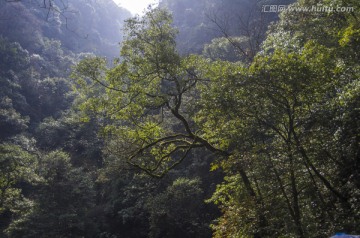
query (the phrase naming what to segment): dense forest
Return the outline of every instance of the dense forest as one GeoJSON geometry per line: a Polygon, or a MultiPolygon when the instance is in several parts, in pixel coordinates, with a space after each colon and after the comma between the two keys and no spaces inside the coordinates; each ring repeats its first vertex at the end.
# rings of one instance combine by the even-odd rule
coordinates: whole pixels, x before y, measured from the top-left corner
{"type": "Polygon", "coordinates": [[[211,238],[260,238],[266,237],[325,238],[337,232],[360,235],[360,1],[353,0],[161,0],[158,6],[151,7],[141,16],[134,16],[110,0],[0,0],[0,238],[84,237],[89,238],[211,238]]]}

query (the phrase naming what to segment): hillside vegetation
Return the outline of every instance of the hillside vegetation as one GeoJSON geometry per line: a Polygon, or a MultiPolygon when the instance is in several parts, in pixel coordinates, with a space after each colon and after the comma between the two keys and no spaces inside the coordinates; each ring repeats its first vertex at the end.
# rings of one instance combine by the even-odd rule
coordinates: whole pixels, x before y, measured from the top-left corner
{"type": "Polygon", "coordinates": [[[249,1],[245,0],[162,0],[157,8],[150,8],[143,16],[133,16],[110,0],[38,1],[0,1],[0,237],[69,237],[131,238],[282,237],[329,237],[337,232],[360,234],[360,60],[360,3],[356,0],[249,1]],[[269,6],[287,6],[285,11],[268,12],[269,6]]]}

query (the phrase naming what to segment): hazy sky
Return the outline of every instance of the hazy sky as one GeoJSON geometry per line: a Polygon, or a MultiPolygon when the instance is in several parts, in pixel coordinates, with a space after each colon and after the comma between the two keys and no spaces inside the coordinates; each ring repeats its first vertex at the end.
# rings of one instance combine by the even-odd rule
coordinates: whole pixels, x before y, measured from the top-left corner
{"type": "Polygon", "coordinates": [[[133,14],[139,14],[141,15],[144,9],[146,9],[148,5],[154,3],[158,3],[158,0],[115,0],[113,1],[122,7],[123,7],[127,9],[133,14]]]}

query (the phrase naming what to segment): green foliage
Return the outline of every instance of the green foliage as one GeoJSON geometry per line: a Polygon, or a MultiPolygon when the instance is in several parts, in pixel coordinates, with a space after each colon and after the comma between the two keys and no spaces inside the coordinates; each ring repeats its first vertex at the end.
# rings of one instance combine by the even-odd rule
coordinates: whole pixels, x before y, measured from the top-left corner
{"type": "MultiPolygon", "coordinates": [[[[70,7],[84,5],[79,12],[80,22],[65,25],[64,19],[73,15],[51,14],[51,22],[37,25],[32,37],[22,39],[22,45],[0,38],[0,196],[0,236],[22,237],[210,237],[209,222],[217,212],[208,204],[203,203],[217,183],[217,189],[207,201],[217,205],[223,214],[211,225],[214,237],[327,237],[335,232],[358,233],[360,181],[359,152],[360,91],[359,80],[359,12],[283,12],[278,23],[272,25],[259,53],[259,46],[269,20],[245,11],[256,4],[248,1],[162,1],[174,14],[174,22],[169,12],[161,9],[151,9],[142,17],[134,17],[127,21],[119,59],[110,65],[105,58],[72,54],[67,49],[97,51],[97,44],[113,36],[112,30],[99,27],[89,32],[90,42],[67,36],[63,31],[68,27],[81,31],[85,26],[106,25],[108,21],[96,16],[100,12],[112,18],[116,13],[111,2],[78,1],[70,3],[70,7]],[[68,92],[71,85],[67,78],[70,66],[82,57],[73,72],[75,94],[68,92]],[[208,174],[209,160],[212,160],[211,170],[220,170],[227,176],[220,182],[208,174]],[[221,31],[214,34],[203,34],[214,23],[221,31]],[[183,56],[187,52],[200,52],[207,41],[203,54],[183,56]],[[69,109],[75,96],[77,109],[69,109]],[[172,25],[178,26],[180,33],[172,25]]],[[[13,21],[10,26],[31,25],[45,14],[18,1],[23,18],[13,21]]],[[[292,6],[337,5],[359,7],[358,1],[324,1],[299,1],[292,6]]],[[[12,32],[1,23],[0,27],[12,41],[27,31],[18,27],[12,32]]],[[[112,43],[108,42],[100,51],[109,53],[112,43]]],[[[116,17],[111,26],[117,28],[122,25],[116,17]]],[[[259,4],[276,4],[276,1],[258,1],[259,4]]]]}
{"type": "Polygon", "coordinates": [[[5,143],[0,145],[0,216],[1,220],[0,227],[0,235],[4,237],[3,231],[11,221],[11,215],[23,211],[29,211],[32,206],[32,201],[25,197],[22,191],[22,187],[20,185],[28,185],[35,184],[41,180],[34,170],[37,168],[37,162],[34,155],[31,154],[19,146],[9,143],[5,143]]]}
{"type": "MultiPolygon", "coordinates": [[[[245,37],[233,37],[229,39],[225,38],[226,37],[222,37],[220,38],[216,38],[211,41],[211,44],[206,44],[204,48],[203,55],[213,60],[225,60],[233,62],[240,61],[246,61],[246,57],[241,57],[242,54],[246,52],[249,48],[248,39],[245,37]],[[245,52],[239,52],[239,49],[245,49],[245,52]]],[[[249,51],[248,54],[250,53],[249,51]]]]}
{"type": "Polygon", "coordinates": [[[103,160],[101,150],[103,143],[97,134],[99,130],[98,125],[93,119],[88,123],[83,123],[79,115],[71,110],[66,112],[63,112],[59,118],[47,117],[38,126],[34,133],[34,137],[36,138],[38,147],[41,149],[56,150],[64,150],[71,155],[71,160],[74,165],[83,167],[92,171],[102,166],[103,160]]]}
{"type": "Polygon", "coordinates": [[[89,145],[92,131],[81,127],[77,130],[73,128],[80,123],[76,118],[61,118],[66,110],[71,106],[73,99],[70,90],[70,83],[67,77],[77,57],[82,57],[66,50],[59,40],[50,39],[43,37],[39,28],[44,26],[45,22],[39,23],[34,14],[35,8],[26,9],[24,3],[10,3],[1,5],[1,17],[11,16],[12,22],[2,19],[1,23],[0,50],[0,130],[1,149],[0,156],[1,184],[0,237],[48,237],[48,232],[54,237],[84,236],[91,237],[96,229],[87,211],[95,205],[94,195],[93,178],[81,168],[74,168],[70,163],[70,159],[67,155],[55,152],[44,157],[36,144],[46,151],[66,148],[72,155],[72,162],[93,169],[94,165],[98,166],[101,162],[99,145],[89,145]],[[41,133],[45,138],[38,137],[36,129],[41,121],[48,117],[60,118],[61,123],[65,124],[63,131],[70,134],[61,140],[61,134],[53,133],[49,139],[49,134],[41,133]],[[56,182],[54,178],[56,172],[62,173],[56,182]],[[53,192],[54,188],[59,189],[60,194],[53,192]],[[93,152],[89,150],[84,152],[85,148],[91,148],[93,152]],[[32,136],[37,137],[38,141],[33,140],[32,136]],[[20,41],[21,45],[11,41],[20,41]],[[50,144],[57,140],[57,145],[50,144]]]}
{"type": "Polygon", "coordinates": [[[90,209],[94,203],[94,193],[92,179],[81,169],[72,167],[70,163],[70,158],[65,153],[58,151],[54,151],[42,158],[39,165],[39,174],[44,180],[37,189],[33,208],[29,211],[20,213],[20,216],[12,222],[7,230],[9,237],[45,237],[49,236],[56,237],[82,237],[86,236],[91,237],[95,227],[88,215],[90,209]]]}
{"type": "Polygon", "coordinates": [[[7,97],[3,97],[1,100],[0,105],[0,114],[1,112],[0,121],[0,126],[5,129],[1,130],[0,138],[4,139],[14,135],[23,131],[27,128],[28,120],[28,118],[24,117],[23,117],[13,108],[13,104],[11,99],[7,97]]]}
{"type": "Polygon", "coordinates": [[[27,51],[22,48],[19,44],[9,42],[0,36],[0,82],[1,86],[0,91],[0,125],[1,127],[0,138],[5,139],[23,131],[27,128],[29,120],[30,119],[21,113],[27,105],[26,100],[21,92],[20,78],[29,64],[29,56],[27,51]]]}
{"type": "Polygon", "coordinates": [[[6,3],[0,5],[0,13],[1,17],[0,28],[1,36],[6,37],[13,42],[18,42],[25,48],[30,50],[34,50],[41,45],[41,40],[42,36],[41,31],[41,27],[43,26],[43,22],[38,19],[32,12],[30,8],[29,10],[24,4],[17,2],[12,2],[2,1],[6,3]]]}
{"type": "Polygon", "coordinates": [[[119,156],[128,155],[128,162],[145,170],[155,176],[163,176],[171,168],[175,166],[186,157],[192,148],[202,146],[203,141],[194,134],[193,127],[187,120],[187,115],[191,113],[193,109],[189,104],[182,106],[183,101],[191,100],[190,95],[195,94],[194,87],[200,79],[195,70],[196,65],[204,64],[204,60],[194,56],[182,58],[177,54],[175,41],[176,31],[171,26],[171,17],[168,12],[158,9],[148,11],[142,19],[134,18],[127,22],[127,34],[121,52],[121,61],[112,68],[107,70],[104,59],[98,58],[88,58],[80,62],[72,75],[77,81],[77,89],[80,96],[80,108],[89,115],[101,116],[103,123],[103,134],[111,139],[113,150],[117,147],[123,148],[119,156]]]}
{"type": "MultiPolygon", "coordinates": [[[[358,121],[358,104],[351,104],[352,108],[344,106],[342,99],[347,96],[357,98],[358,70],[357,54],[347,53],[350,49],[345,47],[347,34],[356,36],[356,30],[347,27],[353,21],[351,14],[343,14],[346,20],[334,26],[332,19],[340,16],[331,14],[325,18],[320,14],[299,18],[299,14],[286,13],[282,15],[281,21],[275,26],[264,44],[265,51],[256,57],[249,69],[235,69],[225,78],[214,78],[202,95],[204,108],[198,119],[207,125],[208,133],[214,139],[220,135],[228,142],[228,146],[237,150],[237,157],[232,157],[213,166],[221,166],[227,173],[229,177],[223,185],[219,186],[212,200],[220,205],[224,213],[213,227],[217,237],[248,236],[260,232],[261,236],[314,237],[324,237],[341,230],[351,233],[358,233],[357,223],[359,218],[358,209],[354,202],[360,187],[351,177],[357,177],[358,172],[357,163],[358,153],[357,124],[347,127],[346,115],[352,115],[351,122],[358,121]],[[256,200],[250,201],[239,192],[248,189],[232,181],[241,177],[242,183],[247,182],[241,176],[240,167],[248,171],[250,182],[256,190],[256,200]],[[316,35],[309,27],[315,22],[320,23],[329,28],[321,28],[322,33],[316,35]],[[343,134],[344,127],[353,129],[343,134]],[[353,89],[352,93],[348,92],[350,84],[353,89]],[[244,213],[242,209],[247,209],[244,216],[238,215],[244,213]],[[226,123],[226,127],[217,127],[226,123]],[[214,134],[214,128],[219,128],[214,134]]],[[[221,73],[228,70],[229,64],[216,64],[222,67],[221,73]]],[[[355,39],[351,47],[358,47],[355,39]]]]}
{"type": "Polygon", "coordinates": [[[98,217],[98,223],[101,227],[103,237],[148,237],[149,221],[149,216],[146,205],[152,194],[156,194],[163,187],[154,180],[145,175],[135,174],[127,164],[119,164],[119,160],[112,158],[108,158],[106,164],[107,165],[102,171],[97,182],[101,187],[101,205],[98,209],[96,216],[98,217]]]}
{"type": "Polygon", "coordinates": [[[40,53],[46,45],[45,38],[52,39],[56,39],[61,41],[65,49],[69,50],[76,53],[87,52],[92,52],[110,57],[117,57],[118,44],[122,39],[122,33],[123,21],[127,18],[131,16],[128,11],[118,6],[112,1],[77,0],[69,2],[55,1],[52,0],[43,2],[15,1],[4,1],[0,6],[0,14],[1,18],[0,25],[0,29],[1,35],[8,37],[9,40],[19,42],[21,45],[32,53],[40,53]]]}
{"type": "Polygon", "coordinates": [[[213,202],[221,209],[223,214],[220,218],[216,219],[216,223],[212,224],[211,227],[214,230],[213,237],[217,238],[224,237],[252,237],[251,235],[256,229],[255,225],[256,215],[254,213],[255,205],[254,201],[250,200],[245,191],[244,187],[241,186],[242,182],[240,175],[232,175],[224,178],[224,183],[217,185],[216,191],[207,202],[213,202]]]}
{"type": "Polygon", "coordinates": [[[217,211],[213,205],[209,204],[204,204],[203,200],[209,196],[213,191],[214,187],[214,176],[208,177],[208,163],[204,158],[200,159],[193,158],[196,161],[184,161],[186,165],[181,165],[170,172],[160,180],[155,178],[150,178],[148,175],[139,173],[117,156],[114,156],[112,151],[108,151],[109,155],[105,155],[105,165],[101,172],[98,180],[98,184],[101,188],[102,199],[101,206],[97,212],[98,221],[102,228],[104,237],[109,237],[113,236],[122,237],[161,237],[165,236],[184,237],[209,237],[211,232],[209,228],[209,223],[215,218],[217,211]],[[193,177],[194,174],[200,175],[202,178],[189,179],[182,176],[193,177]]]}
{"type": "Polygon", "coordinates": [[[199,179],[193,179],[179,178],[162,193],[157,194],[156,196],[150,199],[148,206],[150,217],[150,230],[149,237],[153,238],[158,237],[209,237],[209,230],[206,223],[205,225],[202,221],[203,217],[199,216],[199,214],[207,214],[202,211],[203,201],[202,191],[200,181],[199,179]]]}
{"type": "Polygon", "coordinates": [[[0,147],[0,208],[0,214],[7,210],[13,210],[17,209],[17,204],[23,198],[21,194],[21,190],[18,186],[20,182],[34,183],[38,179],[35,172],[32,168],[36,168],[36,161],[33,155],[24,150],[20,146],[9,144],[1,144],[0,147]]]}
{"type": "MultiPolygon", "coordinates": [[[[284,14],[282,17],[299,24],[286,30],[287,21],[283,20],[277,25],[264,46],[264,51],[255,58],[249,68],[238,62],[233,63],[219,60],[211,62],[196,56],[180,57],[175,50],[175,31],[170,27],[171,19],[166,12],[154,9],[141,19],[134,18],[128,22],[127,34],[121,53],[122,59],[111,69],[106,68],[104,60],[97,58],[83,60],[77,67],[74,76],[78,81],[78,91],[81,97],[81,109],[91,116],[101,116],[104,126],[104,135],[108,136],[108,147],[114,154],[151,175],[160,177],[186,157],[192,148],[203,147],[219,155],[219,163],[214,163],[213,168],[220,167],[228,174],[227,180],[220,186],[211,200],[219,205],[224,214],[213,227],[216,237],[285,236],[299,237],[318,236],[327,236],[339,229],[356,232],[357,206],[353,197],[358,191],[357,182],[341,174],[346,171],[356,177],[357,169],[353,172],[347,170],[357,152],[357,139],[339,141],[333,134],[343,127],[337,124],[340,105],[336,102],[343,90],[348,91],[347,83],[357,83],[357,68],[350,72],[345,65],[349,62],[356,63],[335,49],[346,46],[340,44],[337,32],[346,27],[331,28],[315,39],[315,35],[308,37],[300,30],[304,26],[313,23],[284,14]],[[277,44],[281,32],[288,36],[287,48],[277,44]],[[345,158],[341,147],[351,145],[352,154],[345,158]],[[345,214],[351,214],[349,219],[344,219],[345,214]]],[[[154,198],[153,206],[170,195],[170,189],[154,198]]],[[[155,238],[165,231],[158,229],[149,228],[155,238]]],[[[169,212],[153,215],[155,224],[165,220],[158,217],[169,212]]],[[[169,208],[156,206],[157,211],[169,208]]],[[[343,37],[351,34],[346,30],[343,37]]],[[[351,113],[353,120],[358,115],[351,113]]],[[[352,97],[352,93],[348,92],[347,97],[352,97]]]]}

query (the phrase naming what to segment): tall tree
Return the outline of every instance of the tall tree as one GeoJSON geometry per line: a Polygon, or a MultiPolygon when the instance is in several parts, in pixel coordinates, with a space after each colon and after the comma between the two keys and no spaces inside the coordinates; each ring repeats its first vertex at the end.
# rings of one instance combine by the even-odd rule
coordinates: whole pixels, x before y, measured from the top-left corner
{"type": "MultiPolygon", "coordinates": [[[[221,70],[216,63],[209,71],[208,61],[196,56],[181,57],[177,52],[175,40],[176,32],[171,26],[171,17],[169,13],[160,9],[155,9],[148,12],[142,19],[134,18],[127,22],[127,34],[121,52],[121,60],[112,69],[107,69],[105,60],[98,58],[88,58],[79,63],[72,76],[77,79],[78,89],[82,102],[80,108],[89,115],[101,117],[103,124],[103,134],[111,138],[108,148],[121,158],[126,158],[127,163],[139,168],[152,176],[161,177],[184,160],[196,148],[205,148],[220,157],[227,157],[233,154],[233,149],[228,150],[222,140],[214,140],[202,132],[203,125],[195,124],[193,118],[199,106],[196,102],[198,90],[197,84],[206,83],[209,77],[214,77],[209,73],[221,70]]],[[[241,175],[248,197],[254,199],[256,204],[260,204],[261,200],[256,194],[255,190],[244,168],[239,166],[238,170],[241,175]]],[[[259,210],[257,214],[259,218],[259,226],[264,226],[265,222],[264,217],[259,210]]]]}
{"type": "Polygon", "coordinates": [[[169,169],[175,166],[187,156],[193,148],[206,147],[216,153],[216,148],[196,134],[196,126],[190,120],[190,116],[194,109],[189,101],[195,93],[194,87],[201,79],[198,74],[195,65],[205,63],[196,56],[182,58],[177,54],[175,41],[176,31],[171,26],[171,15],[167,12],[157,8],[146,13],[143,19],[133,18],[127,22],[127,37],[123,44],[121,52],[121,61],[111,69],[106,69],[105,60],[98,58],[88,58],[79,63],[73,75],[78,81],[78,90],[83,98],[82,109],[94,112],[98,117],[101,113],[104,119],[104,133],[116,139],[116,147],[122,148],[119,153],[128,155],[128,162],[146,171],[151,175],[161,177],[169,169]],[[90,87],[89,82],[94,85],[99,87],[90,87]]]}

